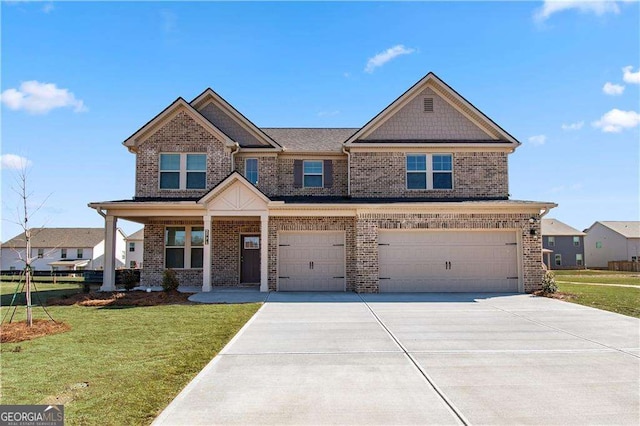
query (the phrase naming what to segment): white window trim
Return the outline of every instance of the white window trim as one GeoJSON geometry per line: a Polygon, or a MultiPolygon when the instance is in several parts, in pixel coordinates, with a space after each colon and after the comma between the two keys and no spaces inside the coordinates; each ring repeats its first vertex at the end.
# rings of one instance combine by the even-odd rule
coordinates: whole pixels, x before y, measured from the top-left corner
{"type": "Polygon", "coordinates": [[[245,176],[251,183],[251,181],[248,176],[247,167],[247,162],[250,160],[255,160],[256,162],[256,170],[257,176],[256,181],[254,185],[258,185],[260,177],[259,168],[259,159],[255,157],[248,157],[250,158],[245,158],[244,162],[244,166],[245,176]]]}
{"type": "Polygon", "coordinates": [[[83,259],[84,257],[84,250],[81,248],[80,248],[76,250],[77,258],[79,259],[83,259]]]}
{"type": "Polygon", "coordinates": [[[573,246],[576,247],[581,247],[580,240],[579,236],[574,236],[573,239],[573,246]]]}
{"type": "Polygon", "coordinates": [[[549,236],[548,239],[548,243],[549,247],[555,247],[555,236],[549,236]]]}
{"type": "Polygon", "coordinates": [[[579,266],[583,266],[584,264],[584,257],[581,253],[577,253],[576,256],[576,265],[579,266]]]}
{"type": "Polygon", "coordinates": [[[324,188],[324,160],[320,159],[311,159],[307,160],[303,160],[302,169],[302,187],[305,188],[324,188]],[[305,173],[305,169],[304,165],[308,162],[320,162],[322,170],[320,174],[316,173],[305,173]],[[305,183],[305,176],[317,176],[320,175],[321,177],[321,185],[319,186],[306,186],[305,183]]]}
{"type": "Polygon", "coordinates": [[[206,152],[189,152],[185,153],[179,152],[161,152],[158,156],[158,189],[164,191],[201,191],[206,188],[207,174],[206,159],[207,155],[206,152]],[[205,155],[205,169],[201,171],[194,170],[191,172],[205,172],[205,188],[186,188],[187,178],[187,155],[205,155]],[[180,170],[161,170],[161,155],[180,155],[180,170]],[[161,188],[161,176],[163,172],[173,173],[178,172],[179,174],[179,188],[161,188]]]}
{"type": "Polygon", "coordinates": [[[562,255],[560,254],[555,254],[554,259],[554,265],[557,266],[562,266],[562,255]],[[558,262],[559,259],[559,264],[558,262]]]}
{"type": "Polygon", "coordinates": [[[405,154],[405,189],[408,191],[453,191],[455,187],[453,164],[453,153],[428,153],[410,152],[405,154]],[[452,167],[451,171],[437,171],[433,170],[433,155],[447,155],[451,156],[452,163],[452,167]],[[451,173],[451,181],[452,183],[451,188],[433,188],[433,173],[451,173]],[[407,167],[407,157],[412,156],[417,156],[421,155],[425,156],[425,161],[426,171],[409,171],[407,167]],[[408,173],[426,173],[426,188],[408,188],[408,173]]]}
{"type": "Polygon", "coordinates": [[[61,259],[65,259],[68,258],[68,252],[66,248],[61,248],[60,255],[61,259]]]}
{"type": "MultiPolygon", "coordinates": [[[[193,228],[204,228],[200,225],[194,225],[190,226],[186,225],[166,225],[164,230],[163,237],[163,241],[164,249],[163,253],[164,257],[164,261],[163,264],[165,269],[169,268],[166,263],[167,262],[166,253],[167,248],[184,248],[184,267],[180,268],[170,268],[176,270],[202,270],[204,267],[195,268],[191,267],[191,250],[193,247],[197,248],[200,247],[204,248],[204,245],[200,246],[193,246],[192,248],[191,241],[191,232],[193,228]],[[166,246],[166,232],[167,228],[185,228],[185,246],[166,246]]],[[[203,259],[203,267],[204,265],[205,259],[203,259]]]]}

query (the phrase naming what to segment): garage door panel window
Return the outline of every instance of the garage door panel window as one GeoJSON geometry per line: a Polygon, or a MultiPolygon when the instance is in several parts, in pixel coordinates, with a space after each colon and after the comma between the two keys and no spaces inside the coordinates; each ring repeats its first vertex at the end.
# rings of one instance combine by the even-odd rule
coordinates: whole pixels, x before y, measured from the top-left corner
{"type": "Polygon", "coordinates": [[[452,154],[407,154],[406,159],[406,175],[407,189],[414,190],[447,190],[453,188],[453,181],[452,158],[452,154]]]}
{"type": "Polygon", "coordinates": [[[165,230],[165,268],[182,269],[187,268],[198,269],[203,267],[203,253],[204,227],[167,227],[165,230]]]}

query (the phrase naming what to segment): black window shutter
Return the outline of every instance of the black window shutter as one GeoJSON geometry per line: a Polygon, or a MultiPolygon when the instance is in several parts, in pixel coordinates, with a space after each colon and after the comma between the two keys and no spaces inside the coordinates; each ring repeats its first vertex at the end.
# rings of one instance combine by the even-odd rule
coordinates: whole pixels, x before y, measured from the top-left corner
{"type": "Polygon", "coordinates": [[[303,161],[301,160],[294,160],[294,182],[293,184],[295,188],[301,188],[302,186],[303,174],[303,161]]]}
{"type": "Polygon", "coordinates": [[[332,160],[324,160],[324,171],[323,169],[324,177],[324,187],[327,188],[332,188],[333,182],[333,164],[332,160]]]}

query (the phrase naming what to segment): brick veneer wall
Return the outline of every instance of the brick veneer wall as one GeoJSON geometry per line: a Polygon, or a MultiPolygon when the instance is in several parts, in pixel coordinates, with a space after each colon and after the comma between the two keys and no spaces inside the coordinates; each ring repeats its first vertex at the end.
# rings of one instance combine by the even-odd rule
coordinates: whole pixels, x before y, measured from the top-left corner
{"type": "Polygon", "coordinates": [[[136,158],[136,197],[195,197],[203,195],[230,173],[230,151],[224,149],[223,143],[214,137],[183,110],[139,146],[136,158]],[[159,190],[159,163],[160,153],[178,152],[183,153],[196,152],[207,153],[207,166],[206,189],[200,190],[159,190]]]}
{"type": "Polygon", "coordinates": [[[352,291],[356,290],[356,276],[355,225],[354,217],[321,217],[317,218],[301,217],[271,217],[269,220],[269,243],[268,250],[269,254],[268,265],[268,280],[269,290],[273,291],[277,290],[277,275],[278,233],[281,231],[346,231],[346,241],[345,245],[346,263],[346,273],[347,291],[352,291]]]}
{"type": "Polygon", "coordinates": [[[234,157],[235,169],[244,176],[245,174],[245,158],[256,158],[258,161],[258,182],[257,186],[265,195],[270,196],[278,195],[277,191],[278,187],[277,164],[277,159],[275,156],[271,157],[255,157],[250,154],[247,154],[242,156],[238,155],[234,157]]]}
{"type": "Polygon", "coordinates": [[[240,233],[249,233],[260,234],[260,222],[247,220],[214,220],[212,227],[213,240],[212,255],[213,259],[212,268],[212,286],[238,286],[240,283],[240,233]]]}
{"type": "Polygon", "coordinates": [[[353,152],[351,158],[351,196],[356,197],[407,197],[464,198],[508,197],[508,162],[506,153],[498,152],[453,152],[453,190],[407,190],[406,185],[406,152],[353,152]]]}
{"type": "Polygon", "coordinates": [[[453,139],[472,140],[492,139],[491,135],[487,134],[431,89],[427,88],[375,130],[366,139],[378,140],[383,139],[389,140],[404,139],[436,139],[449,140],[453,139]],[[433,98],[433,112],[424,112],[424,98],[433,98]]]}
{"type": "MultiPolygon", "coordinates": [[[[347,196],[347,158],[346,157],[338,159],[332,159],[333,165],[333,184],[331,188],[294,188],[294,158],[286,157],[279,157],[277,161],[278,195],[283,196],[305,196],[309,195],[326,196],[347,196]]],[[[300,161],[305,158],[299,158],[300,161]]]]}
{"type": "Polygon", "coordinates": [[[543,273],[541,253],[542,247],[541,238],[536,238],[529,233],[533,227],[540,236],[540,221],[533,225],[528,222],[532,214],[439,214],[435,213],[425,214],[400,214],[368,213],[359,215],[356,222],[355,246],[357,255],[355,291],[360,292],[378,292],[378,229],[457,229],[461,230],[470,229],[494,230],[505,229],[518,229],[521,237],[522,247],[522,259],[524,288],[525,292],[532,292],[540,289],[543,273]]]}
{"type": "MultiPolygon", "coordinates": [[[[161,285],[163,273],[165,269],[164,232],[166,226],[203,226],[202,221],[166,220],[168,221],[153,221],[145,224],[144,233],[143,262],[144,267],[141,270],[141,285],[150,286],[154,286],[161,285]]],[[[202,269],[175,269],[180,285],[191,286],[202,286],[202,269]]]]}

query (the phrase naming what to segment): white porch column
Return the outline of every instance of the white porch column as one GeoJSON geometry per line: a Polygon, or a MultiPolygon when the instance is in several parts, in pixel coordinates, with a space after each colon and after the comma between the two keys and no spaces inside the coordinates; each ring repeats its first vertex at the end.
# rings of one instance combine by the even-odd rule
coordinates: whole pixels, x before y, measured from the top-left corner
{"type": "Polygon", "coordinates": [[[203,273],[202,292],[211,292],[211,274],[212,252],[213,235],[212,234],[212,218],[209,214],[205,214],[203,220],[204,218],[204,231],[203,262],[203,273]]]}
{"type": "Polygon", "coordinates": [[[268,213],[264,213],[260,215],[261,221],[261,233],[260,242],[261,240],[260,251],[261,249],[260,256],[261,261],[260,268],[261,273],[260,290],[262,292],[269,292],[268,283],[268,245],[269,241],[268,232],[268,213]]]}
{"type": "Polygon", "coordinates": [[[103,277],[103,283],[101,287],[101,291],[115,291],[115,256],[116,244],[115,237],[116,239],[117,218],[111,215],[107,215],[105,218],[105,239],[104,254],[103,277]]]}

